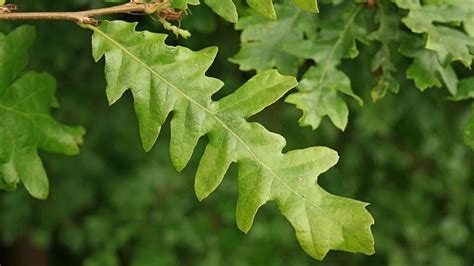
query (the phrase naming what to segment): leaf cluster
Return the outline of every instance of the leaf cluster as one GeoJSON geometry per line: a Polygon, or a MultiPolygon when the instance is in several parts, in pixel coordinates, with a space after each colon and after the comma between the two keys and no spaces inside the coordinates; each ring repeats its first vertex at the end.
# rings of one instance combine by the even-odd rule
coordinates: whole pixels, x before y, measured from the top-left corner
{"type": "Polygon", "coordinates": [[[262,71],[269,68],[276,68],[285,73],[296,74],[300,77],[299,92],[289,95],[285,101],[295,104],[303,113],[299,124],[316,129],[326,115],[338,129],[344,130],[348,122],[349,109],[343,96],[349,96],[362,106],[363,102],[360,96],[352,90],[351,82],[354,78],[347,75],[340,67],[344,60],[357,58],[360,48],[374,54],[371,64],[362,66],[367,73],[372,73],[371,81],[366,83],[373,84],[371,98],[375,101],[381,100],[388,92],[399,93],[401,79],[413,79],[417,87],[421,90],[433,87],[446,87],[454,100],[468,100],[472,91],[472,85],[470,77],[459,78],[454,65],[457,60],[469,69],[473,57],[472,14],[472,6],[462,1],[426,1],[422,4],[418,1],[397,1],[393,4],[388,1],[376,1],[374,7],[365,2],[359,3],[334,1],[324,1],[321,5],[322,12],[316,16],[292,8],[291,4],[282,4],[276,9],[281,13],[279,21],[263,20],[255,14],[240,20],[236,28],[243,31],[241,37],[242,45],[241,50],[231,59],[245,71],[251,70],[262,71]],[[411,58],[412,60],[407,69],[403,57],[411,58]],[[406,67],[406,76],[401,74],[406,67]]]}

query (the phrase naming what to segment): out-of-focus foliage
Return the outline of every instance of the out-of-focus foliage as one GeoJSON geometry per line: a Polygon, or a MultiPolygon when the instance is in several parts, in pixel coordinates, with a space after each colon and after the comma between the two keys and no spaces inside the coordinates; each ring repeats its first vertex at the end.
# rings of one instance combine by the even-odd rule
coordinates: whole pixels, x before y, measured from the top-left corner
{"type": "Polygon", "coordinates": [[[402,32],[398,26],[400,19],[396,12],[394,10],[393,6],[389,5],[388,2],[379,2],[377,6],[377,11],[374,17],[376,25],[378,23],[378,28],[370,35],[370,39],[380,43],[380,47],[374,56],[371,63],[371,70],[374,72],[381,72],[372,90],[371,95],[372,100],[376,101],[383,98],[387,92],[398,93],[400,88],[399,82],[397,80],[395,75],[397,71],[396,63],[394,59],[398,54],[396,48],[397,42],[400,40],[402,32]]]}
{"type": "Polygon", "coordinates": [[[278,21],[264,20],[256,13],[241,19],[235,28],[242,30],[241,41],[241,49],[231,60],[240,65],[241,69],[262,71],[273,66],[285,73],[302,73],[298,92],[288,96],[286,101],[296,105],[303,113],[299,124],[316,129],[326,115],[338,129],[344,130],[347,126],[349,111],[344,95],[354,98],[361,106],[363,102],[351,88],[352,77],[346,75],[339,67],[347,59],[355,59],[358,55],[358,42],[374,47],[378,47],[370,66],[362,66],[368,71],[372,71],[377,78],[377,82],[373,87],[371,98],[375,101],[382,99],[388,91],[398,93],[400,89],[399,79],[412,78],[420,91],[433,87],[445,86],[451,94],[453,99],[462,99],[471,98],[472,88],[464,89],[472,84],[472,78],[459,79],[454,63],[461,62],[466,67],[470,67],[473,55],[474,41],[472,34],[472,18],[474,2],[467,5],[465,1],[435,1],[399,0],[394,4],[389,1],[321,1],[321,13],[316,15],[295,10],[287,0],[278,9],[282,13],[278,21]],[[400,73],[407,61],[402,56],[414,59],[406,71],[406,76],[395,74],[400,73]],[[269,39],[266,35],[275,36],[269,39]]]}
{"type": "Polygon", "coordinates": [[[456,3],[449,3],[450,1],[440,1],[443,3],[429,3],[421,4],[419,0],[395,0],[394,2],[401,8],[410,10],[408,15],[402,19],[403,23],[414,33],[426,34],[426,48],[435,51],[441,64],[446,64],[452,61],[461,61],[465,66],[470,66],[472,62],[472,54],[469,47],[474,46],[474,38],[471,38],[467,33],[445,26],[437,25],[434,23],[443,23],[449,25],[449,23],[463,23],[467,30],[472,26],[463,22],[467,21],[470,22],[470,17],[473,9],[472,4],[467,1],[453,1],[456,3]]]}
{"type": "MultiPolygon", "coordinates": [[[[418,91],[413,83],[405,78],[405,72],[413,59],[398,56],[395,43],[391,43],[391,59],[402,67],[392,74],[400,83],[399,95],[388,94],[376,103],[371,102],[371,91],[381,76],[369,73],[363,66],[369,67],[380,47],[359,46],[360,54],[355,60],[342,60],[340,68],[351,80],[351,87],[365,102],[363,108],[347,100],[351,115],[345,132],[341,133],[324,119],[317,131],[297,127],[294,122],[299,115],[291,105],[278,103],[254,118],[272,131],[287,136],[288,150],[315,145],[329,146],[339,152],[340,162],[331,170],[320,176],[319,183],[333,193],[373,203],[368,207],[377,222],[373,228],[377,254],[370,256],[330,252],[323,262],[316,262],[303,252],[296,241],[290,225],[281,218],[276,206],[269,205],[260,212],[250,233],[246,236],[236,229],[233,211],[237,195],[236,169],[230,168],[231,175],[209,199],[200,204],[192,195],[194,170],[198,164],[198,156],[192,158],[189,167],[179,176],[171,167],[167,144],[169,133],[165,126],[156,148],[146,155],[140,148],[137,125],[133,113],[131,96],[109,108],[104,91],[105,81],[101,67],[94,64],[90,57],[90,33],[67,23],[34,23],[38,28],[38,39],[31,53],[31,68],[51,72],[58,80],[58,97],[63,107],[53,115],[61,121],[83,125],[89,129],[87,139],[78,157],[69,158],[50,154],[41,154],[51,179],[51,197],[45,202],[34,201],[25,191],[0,194],[0,236],[4,250],[0,255],[1,264],[19,251],[18,244],[27,241],[43,249],[49,257],[49,265],[332,265],[440,265],[470,265],[474,260],[473,230],[474,226],[474,155],[463,142],[463,129],[472,125],[471,104],[465,102],[472,97],[473,88],[464,78],[472,75],[472,71],[453,64],[461,78],[456,95],[449,98],[466,100],[459,102],[448,101],[444,90],[418,91]]],[[[186,40],[167,40],[171,44],[181,43],[195,50],[216,44],[221,48],[209,75],[222,77],[226,84],[219,96],[227,94],[250,77],[225,60],[237,52],[238,37],[230,24],[223,22],[203,5],[190,8],[192,14],[183,20],[182,27],[192,31],[193,38],[186,40]]],[[[32,10],[77,10],[101,5],[101,1],[80,0],[66,1],[50,1],[18,0],[19,5],[32,10]]],[[[160,30],[153,21],[144,20],[139,28],[155,31],[160,30]]],[[[1,22],[0,29],[5,32],[14,28],[15,24],[1,22]]],[[[203,154],[204,142],[198,144],[196,155],[203,154]]],[[[327,7],[321,5],[321,15],[327,7]]],[[[138,19],[126,16],[127,21],[138,19]]]]}
{"type": "Polygon", "coordinates": [[[304,75],[298,88],[300,91],[289,96],[286,101],[295,105],[304,112],[300,120],[301,125],[310,126],[314,129],[319,126],[323,117],[327,115],[336,127],[342,130],[346,128],[349,113],[347,105],[338,94],[342,93],[352,97],[362,105],[363,101],[352,91],[350,78],[337,68],[343,58],[353,58],[358,55],[356,40],[363,40],[368,37],[361,15],[362,5],[355,5],[351,3],[339,9],[325,12],[325,17],[318,20],[318,34],[307,40],[285,44],[288,52],[302,58],[314,60],[317,64],[311,67],[304,75]]]}
{"type": "Polygon", "coordinates": [[[342,130],[346,128],[349,113],[347,103],[340,97],[339,93],[345,94],[352,97],[362,105],[362,100],[351,90],[351,82],[345,73],[338,68],[343,58],[354,58],[359,54],[356,45],[357,40],[365,42],[368,36],[364,18],[364,10],[362,5],[349,2],[343,5],[331,6],[316,18],[301,11],[295,10],[288,3],[279,7],[281,19],[277,22],[269,21],[263,21],[255,15],[242,19],[237,26],[237,29],[243,29],[242,36],[242,50],[234,57],[233,62],[240,64],[242,70],[254,69],[260,71],[269,67],[276,67],[286,73],[297,73],[305,58],[313,60],[316,64],[309,69],[303,77],[299,88],[300,92],[294,93],[287,98],[287,102],[294,104],[304,112],[300,120],[301,125],[310,126],[314,129],[319,126],[323,117],[329,116],[334,125],[342,130]],[[266,35],[274,37],[268,39],[266,35]],[[267,30],[271,28],[274,32],[267,30]]]}

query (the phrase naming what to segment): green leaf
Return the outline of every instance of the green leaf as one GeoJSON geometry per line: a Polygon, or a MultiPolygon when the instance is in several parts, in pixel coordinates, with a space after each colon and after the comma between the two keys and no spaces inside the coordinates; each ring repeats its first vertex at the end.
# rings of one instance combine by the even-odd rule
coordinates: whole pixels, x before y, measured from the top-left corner
{"type": "Polygon", "coordinates": [[[5,5],[6,1],[7,0],[0,0],[0,6],[5,5]]]}
{"type": "Polygon", "coordinates": [[[451,65],[443,66],[439,63],[436,52],[424,49],[423,48],[423,39],[410,35],[404,35],[402,38],[402,44],[399,49],[400,53],[409,57],[414,58],[414,60],[407,70],[407,77],[414,80],[417,87],[422,91],[423,91],[431,87],[441,87],[443,82],[453,96],[457,94],[458,79],[456,73],[451,65]]]}
{"type": "Polygon", "coordinates": [[[339,160],[336,152],[324,147],[315,147],[282,153],[285,143],[284,137],[268,131],[258,123],[250,123],[245,120],[278,100],[297,84],[294,78],[280,75],[276,70],[265,71],[257,75],[232,94],[216,102],[210,97],[222,87],[222,82],[213,78],[206,77],[205,73],[215,58],[217,48],[208,48],[195,52],[183,47],[169,47],[164,42],[167,35],[135,31],[136,24],[117,21],[102,23],[98,28],[89,26],[93,31],[93,54],[96,61],[105,56],[106,64],[107,93],[110,103],[117,101],[126,90],[130,89],[133,95],[143,143],[146,150],[151,149],[166,118],[172,111],[170,152],[173,164],[177,170],[182,170],[187,164],[199,139],[206,135],[209,140],[197,171],[195,185],[197,197],[202,200],[217,188],[231,163],[237,163],[239,170],[239,197],[237,203],[237,224],[243,232],[249,231],[258,209],[272,199],[295,228],[297,237],[305,251],[319,260],[331,249],[373,254],[373,239],[369,228],[374,221],[365,208],[366,203],[331,195],[316,184],[317,176],[335,164],[339,160]]]}
{"type": "Polygon", "coordinates": [[[337,95],[337,91],[341,92],[352,97],[362,105],[362,100],[352,91],[348,77],[337,68],[340,62],[344,58],[357,56],[356,39],[366,41],[366,27],[360,15],[361,6],[345,5],[334,7],[331,11],[339,16],[332,16],[317,23],[314,18],[303,12],[298,12],[289,5],[277,6],[279,21],[267,21],[256,16],[251,16],[240,20],[236,28],[244,30],[241,37],[242,47],[238,54],[233,57],[231,61],[239,64],[241,70],[257,70],[257,72],[274,67],[278,68],[282,73],[296,75],[299,68],[304,59],[314,59],[318,65],[311,69],[311,73],[305,76],[304,87],[299,88],[302,92],[291,95],[286,101],[295,104],[304,112],[299,122],[303,125],[309,125],[315,130],[319,125],[323,116],[328,115],[335,125],[342,130],[346,128],[348,117],[348,108],[344,101],[337,95]],[[312,40],[304,40],[305,36],[310,36],[312,40]],[[343,20],[339,19],[342,13],[343,20]],[[319,34],[313,34],[319,30],[319,34]],[[316,28],[319,23],[320,29],[316,28]]]}
{"type": "Polygon", "coordinates": [[[457,101],[470,99],[474,99],[474,77],[468,77],[470,78],[466,78],[459,81],[458,88],[456,95],[455,95],[450,99],[457,101]]]}
{"type": "Polygon", "coordinates": [[[352,95],[349,78],[341,71],[335,69],[328,77],[323,77],[324,71],[321,67],[317,66],[309,69],[302,79],[299,88],[300,92],[291,94],[286,98],[286,102],[297,105],[295,106],[304,112],[299,121],[303,125],[307,125],[315,129],[319,126],[323,117],[327,115],[336,127],[343,131],[347,125],[349,112],[347,105],[342,98],[338,96],[338,91],[343,92],[348,92],[348,95],[358,96],[352,95]]]}
{"type": "Polygon", "coordinates": [[[199,5],[200,3],[200,1],[198,0],[170,0],[169,2],[171,7],[179,9],[187,9],[188,7],[188,5],[199,5]]]}
{"type": "MultiPolygon", "coordinates": [[[[463,21],[468,18],[472,17],[472,11],[463,7],[456,1],[459,5],[440,5],[426,4],[422,5],[418,0],[395,0],[395,3],[401,8],[408,9],[410,13],[401,21],[415,33],[423,33],[427,35],[425,47],[436,52],[441,63],[445,65],[453,61],[461,61],[465,66],[469,67],[472,62],[473,53],[471,53],[470,48],[474,47],[474,38],[459,30],[446,26],[440,24],[458,23],[463,21]]],[[[472,3],[465,2],[465,6],[472,6],[472,3]]]]}
{"type": "Polygon", "coordinates": [[[238,15],[236,7],[232,0],[204,0],[204,1],[208,6],[212,8],[213,11],[226,20],[233,23],[237,23],[238,19],[238,15]]]}
{"type": "Polygon", "coordinates": [[[298,88],[300,92],[289,95],[286,101],[295,105],[304,112],[300,120],[300,124],[304,126],[311,126],[314,130],[318,127],[323,117],[327,114],[335,126],[342,130],[346,127],[348,119],[348,108],[345,102],[338,96],[337,92],[341,92],[352,97],[361,105],[363,104],[362,99],[355,94],[352,90],[349,78],[337,68],[343,58],[355,58],[358,54],[356,40],[366,41],[366,28],[361,16],[362,5],[337,6],[333,11],[337,11],[341,16],[328,19],[321,21],[319,34],[310,40],[305,40],[292,43],[285,45],[286,51],[302,58],[311,59],[316,62],[316,66],[312,67],[303,78],[303,80],[298,88]],[[350,9],[346,10],[348,6],[350,9]]]}
{"type": "Polygon", "coordinates": [[[273,5],[273,0],[247,0],[248,5],[258,13],[264,17],[268,19],[274,20],[278,19],[273,5]]]}
{"type": "Polygon", "coordinates": [[[379,73],[376,83],[371,92],[371,97],[374,102],[384,97],[387,92],[390,91],[394,93],[398,93],[400,85],[393,74],[397,72],[397,69],[392,61],[394,55],[392,52],[392,44],[399,41],[400,32],[398,28],[398,24],[400,19],[397,13],[389,9],[389,3],[381,1],[377,5],[377,13],[374,20],[379,24],[379,28],[370,35],[371,39],[380,42],[381,46],[372,60],[371,67],[373,72],[379,73]]]}
{"type": "Polygon", "coordinates": [[[317,1],[315,0],[293,0],[297,6],[298,6],[304,10],[316,13],[319,12],[318,7],[317,1]]]}
{"type": "MultiPolygon", "coordinates": [[[[235,5],[232,0],[203,0],[213,11],[226,20],[233,23],[237,23],[238,17],[237,9],[235,5]]],[[[267,19],[276,20],[277,16],[273,4],[273,0],[247,0],[248,5],[259,14],[267,19]]],[[[319,12],[316,0],[293,0],[297,6],[304,10],[316,13],[319,12]]],[[[188,5],[199,5],[201,1],[197,0],[170,0],[170,6],[174,8],[180,9],[184,9],[188,8],[188,5]]],[[[127,0],[106,0],[106,2],[124,2],[127,0]]]]}
{"type": "Polygon", "coordinates": [[[315,22],[313,18],[310,14],[300,11],[290,5],[277,5],[276,8],[279,18],[277,21],[270,21],[256,15],[252,15],[240,19],[236,26],[237,30],[243,30],[241,37],[242,46],[240,50],[230,61],[239,65],[241,70],[247,71],[252,70],[259,72],[276,67],[280,71],[285,74],[296,75],[298,68],[303,61],[299,58],[283,50],[284,44],[302,40],[306,32],[315,31],[315,22]]]}
{"type": "MultiPolygon", "coordinates": [[[[277,18],[277,13],[273,5],[273,0],[247,0],[247,2],[252,9],[253,9],[259,14],[268,19],[272,20],[276,20],[277,18]]],[[[314,13],[319,12],[316,0],[293,0],[297,6],[304,10],[309,11],[314,13]]]]}
{"type": "Polygon", "coordinates": [[[18,28],[6,36],[0,33],[0,166],[1,187],[13,190],[20,181],[24,184],[29,193],[36,198],[45,199],[48,195],[49,187],[46,173],[37,151],[39,149],[51,152],[73,155],[79,153],[78,144],[82,143],[82,138],[85,130],[81,127],[70,127],[60,124],[50,116],[50,109],[52,105],[56,105],[57,101],[54,96],[56,84],[54,78],[47,74],[30,72],[22,73],[27,63],[27,51],[32,44],[35,33],[34,28],[27,26],[18,28]]]}
{"type": "Polygon", "coordinates": [[[445,6],[443,7],[449,6],[458,8],[462,10],[465,14],[460,21],[462,21],[464,28],[464,29],[468,35],[474,37],[474,6],[472,2],[471,1],[461,0],[434,0],[430,1],[425,1],[425,3],[440,6],[445,6]]]}

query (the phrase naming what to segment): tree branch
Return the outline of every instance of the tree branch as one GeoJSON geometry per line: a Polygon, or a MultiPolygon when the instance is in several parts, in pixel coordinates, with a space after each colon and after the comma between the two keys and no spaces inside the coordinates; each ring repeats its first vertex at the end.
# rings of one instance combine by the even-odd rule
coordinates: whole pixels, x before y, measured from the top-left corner
{"type": "Polygon", "coordinates": [[[97,24],[97,21],[93,17],[112,14],[135,13],[139,13],[152,14],[158,12],[162,9],[167,8],[166,1],[158,1],[150,3],[140,3],[133,1],[129,3],[106,8],[102,8],[83,11],[71,12],[13,12],[17,9],[15,5],[7,5],[0,9],[0,20],[64,20],[73,21],[80,24],[97,24]],[[9,8],[5,7],[9,6],[9,8]]]}

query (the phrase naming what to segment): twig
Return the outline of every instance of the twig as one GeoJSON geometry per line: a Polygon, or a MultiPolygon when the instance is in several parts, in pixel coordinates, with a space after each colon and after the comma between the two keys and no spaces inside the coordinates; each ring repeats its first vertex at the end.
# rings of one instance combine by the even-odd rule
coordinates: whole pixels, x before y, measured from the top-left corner
{"type": "Polygon", "coordinates": [[[97,20],[93,18],[97,16],[113,14],[134,13],[154,14],[163,8],[167,8],[166,1],[158,1],[150,3],[138,3],[133,1],[126,4],[106,8],[102,8],[83,11],[71,12],[13,12],[17,7],[11,4],[10,7],[14,7],[15,9],[0,9],[0,20],[64,20],[73,21],[80,24],[97,24],[97,20]]]}

